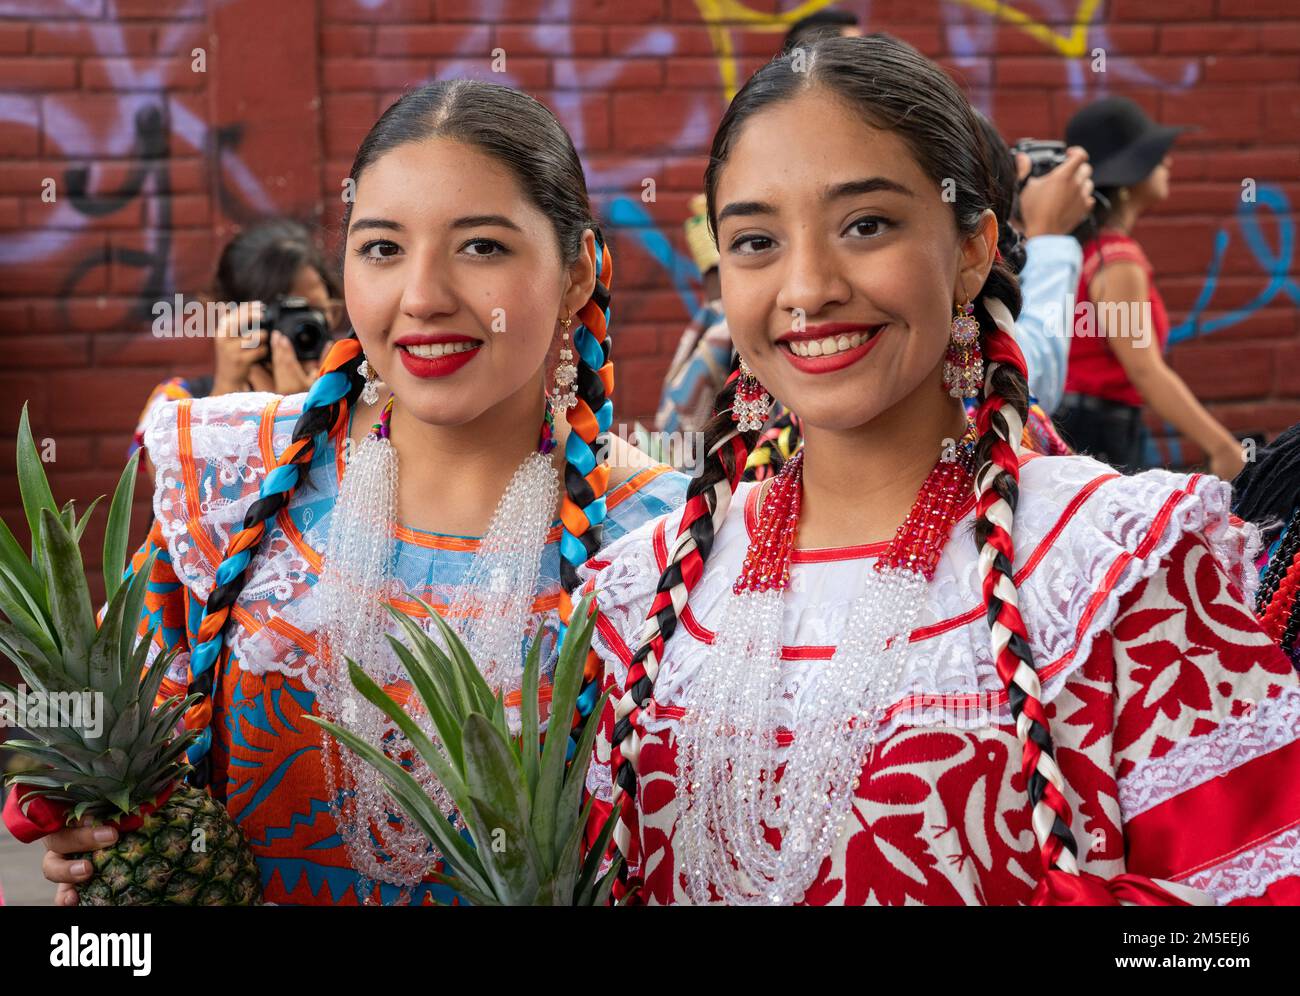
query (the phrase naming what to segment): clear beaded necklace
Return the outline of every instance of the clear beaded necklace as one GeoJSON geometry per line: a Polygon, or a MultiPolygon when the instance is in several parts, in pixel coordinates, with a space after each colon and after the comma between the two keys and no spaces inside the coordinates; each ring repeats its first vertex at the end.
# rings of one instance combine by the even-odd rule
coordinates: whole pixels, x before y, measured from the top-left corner
{"type": "Polygon", "coordinates": [[[908,640],[962,498],[970,492],[976,429],[969,421],[965,435],[933,468],[886,552],[864,576],[865,591],[850,605],[847,626],[831,660],[811,671],[804,688],[782,681],[782,609],[802,500],[802,450],[786,463],[766,494],[742,570],[726,601],[702,679],[689,685],[677,739],[676,795],[679,806],[675,848],[684,869],[688,894],[696,904],[720,900],[728,905],[791,904],[800,900],[834,846],[850,809],[864,763],[869,765],[886,709],[904,671],[908,640]],[[773,844],[769,830],[780,834],[779,848],[773,844]]]}
{"type": "MultiPolygon", "coordinates": [[[[405,766],[452,821],[458,820],[449,797],[399,729],[354,690],[347,673],[346,658],[355,659],[382,688],[410,681],[404,667],[384,638],[391,624],[383,602],[404,595],[392,574],[397,506],[398,460],[389,435],[394,398],[390,396],[379,418],[363,441],[347,453],[347,465],[333,510],[320,581],[324,638],[316,674],[317,706],[321,716],[349,727],[405,766]]],[[[555,447],[553,408],[549,396],[536,450],[522,461],[498,503],[471,566],[448,600],[447,621],[456,629],[491,685],[507,693],[519,687],[521,663],[520,642],[528,621],[546,539],[558,498],[558,476],[548,456],[555,447]]],[[[358,891],[368,904],[376,881],[399,887],[399,904],[409,903],[412,889],[424,879],[440,857],[417,826],[401,819],[401,808],[390,798],[379,775],[355,754],[331,741],[322,751],[330,809],[359,878],[358,891]]],[[[423,710],[411,710],[413,718],[432,739],[432,725],[423,710]]]]}

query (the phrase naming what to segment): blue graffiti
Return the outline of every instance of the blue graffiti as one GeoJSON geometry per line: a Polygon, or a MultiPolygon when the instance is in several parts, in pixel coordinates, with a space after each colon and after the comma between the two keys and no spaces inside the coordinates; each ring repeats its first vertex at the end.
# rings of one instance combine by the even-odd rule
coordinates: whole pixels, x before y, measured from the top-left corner
{"type": "MultiPolygon", "coordinates": [[[[1201,290],[1187,317],[1169,331],[1168,346],[1241,323],[1282,293],[1300,305],[1300,286],[1291,275],[1294,256],[1294,222],[1290,215],[1290,204],[1283,191],[1275,186],[1259,186],[1254,201],[1242,200],[1237,211],[1237,218],[1247,246],[1269,280],[1266,286],[1249,303],[1213,319],[1202,318],[1212,301],[1231,237],[1226,229],[1220,228],[1214,236],[1212,258],[1201,290]],[[1275,217],[1278,227],[1278,244],[1276,254],[1270,247],[1260,227],[1257,212],[1261,206],[1267,207],[1275,217]]],[[[1173,426],[1165,422],[1160,431],[1164,438],[1163,447],[1149,431],[1144,438],[1144,460],[1149,465],[1169,464],[1180,467],[1183,463],[1181,442],[1173,426]]]]}
{"type": "Polygon", "coordinates": [[[659,231],[650,215],[638,201],[626,196],[617,196],[609,202],[606,212],[607,220],[611,226],[628,230],[652,259],[664,269],[671,279],[688,315],[694,314],[700,306],[696,288],[697,270],[692,260],[675,249],[665,235],[659,231]]]}

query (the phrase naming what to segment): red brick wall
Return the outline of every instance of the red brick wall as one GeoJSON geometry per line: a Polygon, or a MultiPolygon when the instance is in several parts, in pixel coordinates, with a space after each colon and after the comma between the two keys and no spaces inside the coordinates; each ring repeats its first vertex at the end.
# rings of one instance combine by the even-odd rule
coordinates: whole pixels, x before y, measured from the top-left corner
{"type": "MultiPolygon", "coordinates": [[[[649,416],[693,291],[680,230],[687,200],[699,189],[707,144],[726,102],[727,63],[717,52],[726,38],[739,81],[771,55],[781,35],[756,24],[711,29],[702,11],[740,9],[740,0],[231,0],[0,0],[0,308],[5,358],[0,373],[0,467],[12,467],[12,436],[22,399],[29,400],[37,437],[56,440],[55,492],[84,499],[112,490],[141,401],[159,378],[206,367],[211,345],[203,340],[155,340],[143,318],[153,300],[204,288],[217,250],[235,223],[271,209],[338,224],[340,185],[357,144],[384,106],[407,86],[436,77],[475,75],[523,86],[553,107],[576,138],[617,259],[614,306],[620,420],[649,416]],[[490,73],[491,52],[505,49],[507,73],[490,73]],[[206,49],[207,72],[191,71],[191,49],[206,49]],[[57,203],[41,203],[45,177],[57,181],[57,203]],[[645,178],[656,180],[656,202],[640,201],[645,178]],[[89,169],[84,198],[74,197],[77,171],[89,169]]],[[[1023,0],[1009,3],[1032,20],[1024,27],[948,0],[877,0],[844,4],[945,62],[1008,136],[1057,136],[1074,108],[1105,92],[1129,94],[1161,121],[1202,126],[1175,150],[1173,197],[1139,227],[1177,323],[1213,283],[1201,320],[1226,326],[1173,349],[1173,364],[1232,429],[1276,431],[1300,418],[1295,259],[1277,257],[1280,226],[1294,226],[1300,194],[1300,9],[1294,0],[1105,0],[1079,3],[1080,25],[1037,22],[1063,3],[1023,0]],[[1247,177],[1262,191],[1248,222],[1258,225],[1263,249],[1251,250],[1239,211],[1247,177]],[[1216,235],[1228,241],[1217,273],[1211,274],[1216,235]],[[1095,47],[1106,52],[1105,74],[1089,67],[1095,47]]],[[[16,488],[9,472],[0,475],[0,515],[15,522],[16,488]]],[[[757,0],[745,5],[774,23],[773,11],[795,6],[757,0]]]]}

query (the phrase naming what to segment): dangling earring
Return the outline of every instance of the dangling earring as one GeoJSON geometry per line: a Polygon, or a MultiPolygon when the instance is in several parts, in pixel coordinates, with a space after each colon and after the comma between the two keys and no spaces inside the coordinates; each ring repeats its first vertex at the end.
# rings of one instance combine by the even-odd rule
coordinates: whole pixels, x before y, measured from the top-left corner
{"type": "Polygon", "coordinates": [[[572,318],[567,316],[560,321],[563,330],[562,346],[559,352],[560,362],[555,371],[555,405],[563,412],[577,405],[576,385],[577,367],[572,362],[572,351],[568,348],[569,340],[569,331],[572,324],[572,318]]]}
{"type": "Polygon", "coordinates": [[[974,305],[967,303],[957,307],[951,326],[951,335],[943,370],[943,384],[953,398],[973,398],[978,396],[983,380],[983,362],[979,342],[980,329],[978,320],[973,317],[974,305]]]}
{"type": "Polygon", "coordinates": [[[742,358],[739,365],[740,377],[732,407],[732,417],[741,432],[757,431],[763,427],[770,412],[771,400],[765,389],[742,358]]]}
{"type": "Polygon", "coordinates": [[[374,405],[378,400],[379,396],[377,375],[374,369],[369,363],[368,359],[363,359],[358,369],[358,373],[367,380],[361,392],[360,397],[363,402],[368,405],[374,405]]]}

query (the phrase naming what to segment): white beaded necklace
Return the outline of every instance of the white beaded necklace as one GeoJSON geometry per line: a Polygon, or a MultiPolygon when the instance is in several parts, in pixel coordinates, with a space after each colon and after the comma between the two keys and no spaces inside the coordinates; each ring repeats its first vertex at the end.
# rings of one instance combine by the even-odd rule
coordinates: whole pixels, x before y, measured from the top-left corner
{"type": "Polygon", "coordinates": [[[807,688],[788,688],[782,676],[782,616],[802,492],[802,450],[785,465],[768,492],[741,576],[727,597],[702,677],[690,685],[677,738],[676,796],[679,806],[675,843],[691,902],[736,905],[789,905],[800,900],[832,850],[850,810],[860,771],[871,759],[885,709],[904,672],[909,637],[961,496],[969,493],[975,429],[972,424],[954,452],[935,466],[886,554],[864,576],[865,591],[850,605],[847,626],[831,659],[811,672],[807,688]],[[766,830],[780,834],[780,847],[774,846],[766,830]],[[789,746],[781,745],[782,733],[790,735],[789,746]]]}
{"type": "MultiPolygon", "coordinates": [[[[321,572],[323,633],[317,700],[319,715],[354,731],[404,765],[451,820],[457,820],[450,798],[398,728],[354,689],[347,673],[346,658],[355,659],[381,688],[410,680],[385,638],[391,624],[383,602],[403,596],[392,574],[397,506],[398,457],[387,435],[393,402],[391,396],[379,420],[363,441],[351,450],[335,504],[321,572]]],[[[558,499],[558,476],[548,455],[554,447],[550,398],[538,449],[523,460],[498,503],[467,574],[452,592],[447,617],[492,687],[508,692],[519,687],[521,660],[520,642],[530,614],[546,538],[558,499]]],[[[400,887],[398,903],[409,903],[411,890],[426,877],[441,856],[389,795],[380,776],[367,762],[330,739],[323,752],[330,809],[360,880],[357,894],[369,904],[375,881],[400,887]],[[336,748],[343,765],[341,771],[333,755],[336,748]]],[[[436,742],[428,715],[421,709],[409,709],[422,730],[436,742]]]]}

